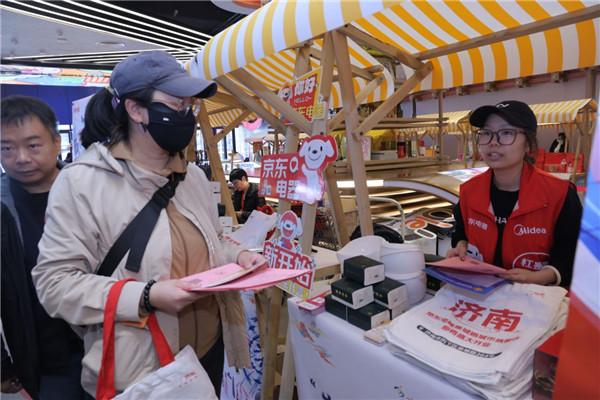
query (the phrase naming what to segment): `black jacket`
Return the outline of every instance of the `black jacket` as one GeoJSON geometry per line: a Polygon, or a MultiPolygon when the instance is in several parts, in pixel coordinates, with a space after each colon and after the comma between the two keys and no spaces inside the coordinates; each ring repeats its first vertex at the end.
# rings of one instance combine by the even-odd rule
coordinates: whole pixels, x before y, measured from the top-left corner
{"type": "Polygon", "coordinates": [[[232,196],[233,204],[235,211],[242,211],[242,215],[238,218],[238,222],[243,223],[247,220],[252,211],[257,209],[259,207],[265,205],[265,200],[263,197],[259,197],[258,190],[258,185],[253,183],[249,183],[249,187],[246,192],[235,191],[232,196]],[[244,206],[242,210],[242,199],[244,199],[244,206]],[[241,196],[245,196],[244,198],[241,196]]]}
{"type": "Polygon", "coordinates": [[[565,152],[566,150],[564,140],[561,144],[556,138],[552,143],[550,147],[549,152],[565,152]]]}
{"type": "Polygon", "coordinates": [[[23,248],[16,222],[6,205],[2,202],[1,221],[1,300],[2,304],[1,313],[4,334],[9,345],[12,358],[2,344],[2,380],[18,377],[22,385],[33,398],[37,398],[39,387],[39,365],[36,328],[32,301],[34,297],[31,290],[24,263],[24,257],[23,248]]]}

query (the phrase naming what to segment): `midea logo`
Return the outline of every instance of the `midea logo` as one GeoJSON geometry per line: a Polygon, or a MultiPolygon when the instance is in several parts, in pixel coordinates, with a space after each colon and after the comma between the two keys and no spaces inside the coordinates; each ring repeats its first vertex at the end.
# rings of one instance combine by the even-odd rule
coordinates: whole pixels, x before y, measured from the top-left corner
{"type": "Polygon", "coordinates": [[[528,227],[522,225],[522,224],[518,224],[514,226],[513,231],[515,235],[519,236],[535,234],[546,234],[547,232],[546,228],[540,227],[528,227]]]}

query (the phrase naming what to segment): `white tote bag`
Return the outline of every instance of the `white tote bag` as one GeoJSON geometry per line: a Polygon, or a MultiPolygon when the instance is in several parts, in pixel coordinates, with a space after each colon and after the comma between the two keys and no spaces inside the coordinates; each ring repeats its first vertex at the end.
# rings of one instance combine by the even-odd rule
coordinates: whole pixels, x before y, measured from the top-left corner
{"type": "Polygon", "coordinates": [[[195,353],[191,347],[187,346],[178,354],[174,357],[157,321],[155,314],[150,315],[147,323],[155,346],[161,367],[127,388],[124,392],[115,397],[114,374],[115,376],[115,339],[114,330],[116,309],[119,296],[124,285],[128,280],[121,280],[114,284],[109,293],[105,310],[104,321],[102,362],[97,384],[96,399],[101,400],[117,399],[122,400],[197,399],[202,400],[217,400],[213,386],[206,372],[201,365],[195,353]]]}

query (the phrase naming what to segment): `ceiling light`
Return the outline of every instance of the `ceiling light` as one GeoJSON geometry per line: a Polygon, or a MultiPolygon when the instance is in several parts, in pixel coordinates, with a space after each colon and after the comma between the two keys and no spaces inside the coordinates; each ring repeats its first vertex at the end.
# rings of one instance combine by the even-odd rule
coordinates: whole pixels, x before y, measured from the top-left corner
{"type": "Polygon", "coordinates": [[[125,43],[114,41],[98,41],[100,42],[96,42],[96,46],[110,48],[123,48],[125,47],[125,43]]]}

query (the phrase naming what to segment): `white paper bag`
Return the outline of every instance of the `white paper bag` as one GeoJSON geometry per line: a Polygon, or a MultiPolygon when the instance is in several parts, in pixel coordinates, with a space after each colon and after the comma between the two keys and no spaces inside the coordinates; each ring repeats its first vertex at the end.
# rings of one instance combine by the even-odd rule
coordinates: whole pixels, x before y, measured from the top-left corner
{"type": "Polygon", "coordinates": [[[180,352],[175,357],[175,361],[146,376],[141,380],[130,386],[121,394],[115,397],[116,400],[153,400],[176,399],[187,399],[216,400],[217,398],[212,384],[207,374],[201,365],[193,349],[188,345],[180,352]]]}

